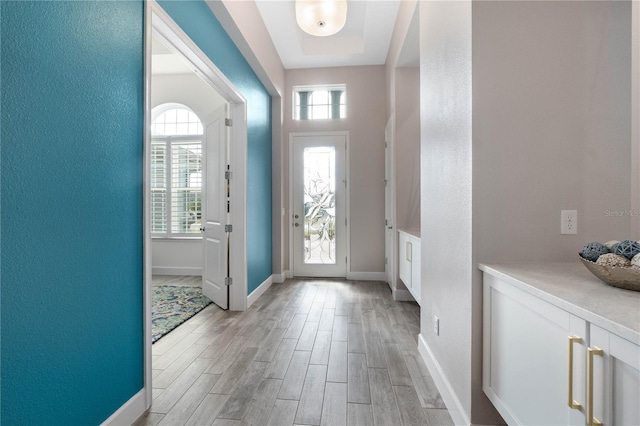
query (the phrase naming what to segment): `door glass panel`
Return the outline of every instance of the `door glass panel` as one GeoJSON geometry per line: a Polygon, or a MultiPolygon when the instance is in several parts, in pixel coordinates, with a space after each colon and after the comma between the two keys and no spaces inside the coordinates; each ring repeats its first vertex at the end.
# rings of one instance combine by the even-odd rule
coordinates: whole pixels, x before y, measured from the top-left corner
{"type": "Polygon", "coordinates": [[[303,163],[304,167],[304,264],[336,264],[335,207],[335,165],[336,155],[334,147],[306,147],[304,151],[303,163]]]}

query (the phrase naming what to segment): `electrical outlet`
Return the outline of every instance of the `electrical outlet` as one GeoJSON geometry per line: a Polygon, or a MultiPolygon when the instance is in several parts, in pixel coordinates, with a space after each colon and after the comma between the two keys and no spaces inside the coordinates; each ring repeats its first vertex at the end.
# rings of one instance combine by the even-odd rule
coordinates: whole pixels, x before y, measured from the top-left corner
{"type": "Polygon", "coordinates": [[[434,315],[433,323],[433,327],[435,335],[438,336],[439,336],[439,319],[438,317],[434,315]]]}
{"type": "Polygon", "coordinates": [[[561,234],[577,234],[577,228],[578,224],[577,219],[577,210],[561,210],[561,234]]]}

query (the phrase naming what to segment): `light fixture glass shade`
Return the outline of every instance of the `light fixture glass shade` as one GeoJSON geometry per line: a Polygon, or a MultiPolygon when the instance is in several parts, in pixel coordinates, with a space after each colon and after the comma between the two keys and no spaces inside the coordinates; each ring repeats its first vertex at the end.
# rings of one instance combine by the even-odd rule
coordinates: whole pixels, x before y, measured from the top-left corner
{"type": "Polygon", "coordinates": [[[309,34],[316,36],[329,36],[337,33],[343,28],[346,22],[347,12],[347,0],[296,0],[295,5],[297,23],[302,30],[309,34]]]}

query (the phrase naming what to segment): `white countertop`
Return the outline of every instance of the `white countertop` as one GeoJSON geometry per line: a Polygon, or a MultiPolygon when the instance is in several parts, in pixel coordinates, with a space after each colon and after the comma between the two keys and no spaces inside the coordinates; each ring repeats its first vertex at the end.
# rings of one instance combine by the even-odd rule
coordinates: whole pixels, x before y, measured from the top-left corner
{"type": "Polygon", "coordinates": [[[636,344],[640,344],[640,292],[621,289],[608,285],[594,276],[578,261],[569,263],[524,263],[502,264],[480,264],[479,268],[483,271],[511,284],[520,289],[611,332],[636,344]]]}
{"type": "Polygon", "coordinates": [[[421,238],[420,231],[420,229],[411,229],[399,228],[398,230],[399,232],[403,232],[415,236],[413,237],[421,238]]]}

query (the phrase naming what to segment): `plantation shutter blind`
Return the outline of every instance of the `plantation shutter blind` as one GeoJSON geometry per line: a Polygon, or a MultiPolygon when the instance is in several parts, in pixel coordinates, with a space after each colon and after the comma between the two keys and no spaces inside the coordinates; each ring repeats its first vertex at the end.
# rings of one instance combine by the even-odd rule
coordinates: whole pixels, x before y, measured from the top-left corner
{"type": "Polygon", "coordinates": [[[159,142],[152,142],[151,151],[151,202],[152,224],[152,233],[167,233],[167,157],[166,140],[159,142]]]}
{"type": "Polygon", "coordinates": [[[199,233],[202,187],[202,166],[201,143],[197,141],[188,141],[184,142],[171,142],[171,160],[172,164],[171,171],[171,219],[172,223],[171,232],[177,234],[199,233]]]}

